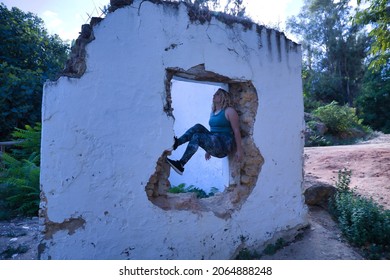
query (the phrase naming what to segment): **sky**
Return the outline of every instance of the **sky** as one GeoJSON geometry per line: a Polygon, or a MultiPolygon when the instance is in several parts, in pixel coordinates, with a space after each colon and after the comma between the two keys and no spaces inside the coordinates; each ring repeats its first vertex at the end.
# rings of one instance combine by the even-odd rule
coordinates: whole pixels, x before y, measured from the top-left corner
{"type": "MultiPolygon", "coordinates": [[[[94,16],[101,16],[102,13],[100,9],[109,4],[110,0],[19,0],[0,0],[6,5],[8,9],[15,6],[25,12],[31,12],[35,14],[39,17],[44,20],[46,28],[50,34],[58,34],[64,40],[72,40],[78,37],[82,24],[89,23],[89,15],[94,16]]],[[[288,17],[298,14],[303,4],[303,0],[244,0],[247,15],[253,20],[258,23],[273,27],[278,26],[281,31],[285,31],[285,22],[288,17]]]]}

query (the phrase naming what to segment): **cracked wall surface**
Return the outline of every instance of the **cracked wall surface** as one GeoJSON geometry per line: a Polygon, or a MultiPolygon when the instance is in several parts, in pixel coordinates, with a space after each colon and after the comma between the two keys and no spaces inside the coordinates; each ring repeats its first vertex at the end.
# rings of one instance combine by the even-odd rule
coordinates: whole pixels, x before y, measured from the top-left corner
{"type": "Polygon", "coordinates": [[[302,194],[303,140],[303,104],[301,78],[301,54],[299,46],[288,39],[281,33],[250,22],[214,13],[200,13],[185,4],[157,1],[110,1],[117,2],[105,19],[96,20],[86,28],[87,32],[72,53],[66,72],[57,81],[45,83],[42,109],[41,204],[40,216],[43,233],[39,248],[42,259],[232,259],[242,248],[259,249],[271,240],[287,234],[294,235],[307,224],[307,212],[302,194]],[[177,195],[167,193],[169,168],[165,162],[174,134],[174,109],[171,105],[170,82],[173,76],[196,81],[221,82],[228,85],[239,115],[245,159],[239,166],[231,159],[229,185],[222,194],[206,199],[197,199],[192,193],[177,195]]]}

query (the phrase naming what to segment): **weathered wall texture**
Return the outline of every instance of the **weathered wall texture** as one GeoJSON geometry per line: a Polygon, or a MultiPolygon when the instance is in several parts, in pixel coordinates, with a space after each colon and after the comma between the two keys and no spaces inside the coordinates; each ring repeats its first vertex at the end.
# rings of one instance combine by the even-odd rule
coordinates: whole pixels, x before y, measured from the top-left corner
{"type": "Polygon", "coordinates": [[[196,13],[184,4],[175,4],[156,1],[136,1],[131,5],[116,10],[99,22],[84,36],[88,45],[73,52],[73,63],[67,64],[67,73],[57,81],[47,83],[44,87],[41,179],[42,189],[41,218],[43,229],[43,237],[40,247],[40,259],[232,259],[242,248],[257,249],[281,236],[287,239],[307,224],[306,216],[307,212],[302,195],[303,139],[303,102],[301,94],[301,49],[282,34],[248,22],[235,22],[230,18],[216,16],[197,18],[196,13]],[[166,163],[164,150],[170,147],[173,141],[174,110],[171,105],[170,80],[173,76],[228,84],[240,116],[245,158],[241,166],[230,160],[230,184],[223,193],[209,199],[198,199],[190,194],[167,194],[169,169],[166,163]]]}

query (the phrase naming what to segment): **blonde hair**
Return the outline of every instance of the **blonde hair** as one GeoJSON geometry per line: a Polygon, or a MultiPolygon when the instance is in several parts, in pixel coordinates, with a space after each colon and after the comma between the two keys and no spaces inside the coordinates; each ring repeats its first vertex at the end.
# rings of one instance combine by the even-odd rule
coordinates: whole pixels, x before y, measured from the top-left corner
{"type": "MultiPolygon", "coordinates": [[[[221,101],[222,109],[226,109],[228,107],[232,107],[233,102],[232,101],[230,93],[225,90],[221,88],[220,88],[215,92],[221,94],[221,101]]],[[[215,112],[216,110],[214,103],[212,105],[212,111],[215,112]]]]}

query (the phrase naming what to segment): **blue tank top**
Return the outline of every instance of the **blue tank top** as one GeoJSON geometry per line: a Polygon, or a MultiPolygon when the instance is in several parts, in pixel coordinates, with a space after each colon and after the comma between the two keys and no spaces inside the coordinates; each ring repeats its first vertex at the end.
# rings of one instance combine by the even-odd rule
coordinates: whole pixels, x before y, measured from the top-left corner
{"type": "Polygon", "coordinates": [[[225,109],[224,109],[219,112],[220,113],[215,114],[212,112],[210,116],[209,122],[210,130],[213,133],[218,133],[231,134],[233,133],[232,128],[230,123],[227,119],[225,115],[225,109]]]}

